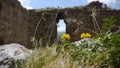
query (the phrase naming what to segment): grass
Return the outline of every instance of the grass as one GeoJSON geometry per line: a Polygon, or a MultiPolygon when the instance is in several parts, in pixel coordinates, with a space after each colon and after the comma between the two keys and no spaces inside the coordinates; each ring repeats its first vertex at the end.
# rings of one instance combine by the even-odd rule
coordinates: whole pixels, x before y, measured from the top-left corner
{"type": "MultiPolygon", "coordinates": [[[[58,44],[56,41],[52,46],[48,47],[50,46],[44,47],[39,47],[34,49],[33,52],[30,57],[28,57],[27,61],[23,64],[16,63],[17,67],[18,68],[119,68],[120,66],[120,57],[119,59],[120,55],[120,51],[119,47],[120,47],[118,43],[120,43],[120,36],[119,34],[115,34],[110,32],[106,32],[108,33],[103,34],[100,36],[99,37],[101,38],[100,41],[102,43],[97,43],[91,44],[87,47],[84,47],[88,44],[83,44],[87,42],[88,41],[83,42],[83,43],[82,47],[77,47],[76,44],[71,43],[70,41],[66,40],[64,42],[64,39],[62,44],[58,44]]],[[[93,37],[94,38],[90,38],[95,40],[94,41],[98,40],[96,38],[98,37],[93,37]]]]}
{"type": "Polygon", "coordinates": [[[79,68],[78,63],[77,61],[73,61],[72,57],[68,54],[60,53],[57,52],[57,46],[61,46],[59,44],[55,43],[50,47],[42,48],[35,49],[33,52],[33,53],[29,58],[26,63],[26,64],[21,65],[20,68],[79,68]]]}

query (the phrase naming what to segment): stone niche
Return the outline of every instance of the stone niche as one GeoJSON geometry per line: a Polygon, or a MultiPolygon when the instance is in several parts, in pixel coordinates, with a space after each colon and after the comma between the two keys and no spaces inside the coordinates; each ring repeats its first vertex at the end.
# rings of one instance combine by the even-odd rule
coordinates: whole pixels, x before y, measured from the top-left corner
{"type": "Polygon", "coordinates": [[[6,44],[13,43],[17,43],[27,46],[25,47],[30,47],[28,46],[27,45],[28,42],[27,39],[28,41],[27,30],[28,32],[27,28],[28,30],[27,25],[27,16],[28,18],[27,14],[27,10],[23,8],[18,0],[0,0],[0,44],[6,44]]]}

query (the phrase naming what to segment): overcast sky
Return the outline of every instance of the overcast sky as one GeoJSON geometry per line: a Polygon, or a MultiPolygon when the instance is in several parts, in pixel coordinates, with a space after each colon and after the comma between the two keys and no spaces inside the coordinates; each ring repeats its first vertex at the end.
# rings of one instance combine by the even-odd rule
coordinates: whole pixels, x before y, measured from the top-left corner
{"type": "MultiPolygon", "coordinates": [[[[98,1],[102,2],[106,4],[110,7],[118,9],[120,9],[120,0],[17,0],[21,2],[22,6],[28,9],[37,9],[49,7],[58,7],[58,6],[63,8],[68,7],[78,6],[82,6],[86,5],[92,1],[98,1]]],[[[65,29],[65,25],[64,25],[62,20],[60,20],[61,23],[57,24],[61,26],[58,27],[58,31],[64,31],[65,29]]]]}

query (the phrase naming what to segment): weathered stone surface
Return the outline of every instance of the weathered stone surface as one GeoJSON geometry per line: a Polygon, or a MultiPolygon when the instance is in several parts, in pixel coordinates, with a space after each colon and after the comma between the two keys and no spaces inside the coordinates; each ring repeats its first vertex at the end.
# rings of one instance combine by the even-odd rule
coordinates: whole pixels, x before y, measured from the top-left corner
{"type": "Polygon", "coordinates": [[[27,10],[23,8],[18,0],[0,0],[0,44],[5,44],[14,43],[18,43],[26,46],[27,47],[28,38],[27,33],[27,10]]]}
{"type": "Polygon", "coordinates": [[[20,62],[24,62],[28,56],[32,53],[32,50],[30,50],[19,44],[13,43],[13,44],[2,45],[2,46],[0,46],[0,68],[9,68],[10,66],[11,68],[15,68],[15,66],[14,66],[14,61],[18,61],[19,60],[20,62]],[[12,67],[11,67],[12,66],[12,67]]]}

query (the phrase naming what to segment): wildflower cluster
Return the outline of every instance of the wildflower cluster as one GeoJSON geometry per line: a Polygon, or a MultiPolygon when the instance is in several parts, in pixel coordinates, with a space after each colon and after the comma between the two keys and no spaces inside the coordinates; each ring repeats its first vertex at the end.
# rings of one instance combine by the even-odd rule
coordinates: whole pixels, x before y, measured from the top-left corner
{"type": "Polygon", "coordinates": [[[61,37],[62,40],[70,40],[70,35],[68,34],[63,34],[61,37]]]}
{"type": "Polygon", "coordinates": [[[89,33],[82,33],[80,36],[80,38],[89,38],[93,36],[89,33]]]}

